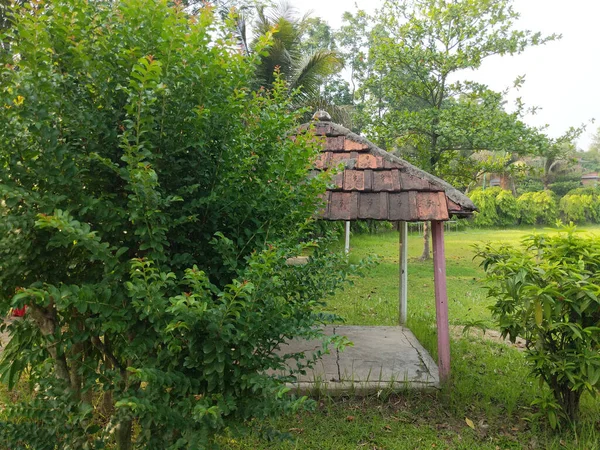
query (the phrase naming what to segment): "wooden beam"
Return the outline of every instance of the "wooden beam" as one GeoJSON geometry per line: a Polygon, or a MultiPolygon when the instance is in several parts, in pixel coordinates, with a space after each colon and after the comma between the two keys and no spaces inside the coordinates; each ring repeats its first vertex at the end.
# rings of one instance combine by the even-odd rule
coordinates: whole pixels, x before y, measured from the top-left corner
{"type": "Polygon", "coordinates": [[[438,365],[440,382],[448,381],[450,376],[450,345],[447,290],[446,279],[446,268],[444,244],[444,225],[442,221],[431,221],[432,234],[434,273],[436,308],[437,331],[438,337],[438,365]]]}
{"type": "Polygon", "coordinates": [[[407,222],[403,221],[399,221],[399,238],[400,244],[399,253],[399,317],[400,325],[406,325],[407,319],[407,249],[408,245],[407,238],[407,222]]]}

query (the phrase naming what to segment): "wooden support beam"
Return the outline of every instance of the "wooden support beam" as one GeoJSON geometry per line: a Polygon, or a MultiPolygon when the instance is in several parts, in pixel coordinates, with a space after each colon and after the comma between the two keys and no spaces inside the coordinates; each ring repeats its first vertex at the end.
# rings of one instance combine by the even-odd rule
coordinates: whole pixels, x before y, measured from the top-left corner
{"type": "Polygon", "coordinates": [[[399,239],[400,243],[399,254],[399,317],[400,325],[405,326],[407,321],[407,249],[408,245],[407,238],[407,222],[403,221],[399,221],[399,239]]]}
{"type": "Polygon", "coordinates": [[[438,344],[438,365],[440,382],[448,381],[450,376],[450,345],[447,292],[446,277],[446,268],[444,244],[444,225],[442,221],[431,221],[434,268],[434,275],[438,344]]]}

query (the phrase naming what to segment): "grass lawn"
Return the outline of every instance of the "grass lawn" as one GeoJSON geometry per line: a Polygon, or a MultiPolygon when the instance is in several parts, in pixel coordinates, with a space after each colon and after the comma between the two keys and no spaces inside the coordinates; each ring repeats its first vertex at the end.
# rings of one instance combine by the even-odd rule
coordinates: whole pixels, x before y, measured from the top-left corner
{"type": "MultiPolygon", "coordinates": [[[[513,346],[487,338],[479,333],[462,334],[457,330],[452,337],[452,381],[439,392],[406,392],[393,394],[382,392],[371,398],[317,398],[315,410],[257,425],[257,429],[271,426],[289,433],[289,439],[281,441],[262,437],[258,432],[241,440],[223,439],[225,449],[423,449],[427,448],[482,449],[526,448],[531,449],[600,449],[600,401],[586,394],[582,400],[582,417],[578,429],[552,433],[543,419],[536,418],[530,405],[539,389],[538,383],[528,377],[523,353],[513,346]]],[[[353,286],[329,300],[327,309],[341,315],[350,325],[394,325],[398,323],[398,233],[391,232],[374,235],[353,236],[351,243],[351,258],[357,260],[369,254],[378,254],[380,263],[363,278],[356,279],[353,286]]],[[[460,326],[476,323],[493,327],[488,307],[493,301],[486,297],[482,282],[483,272],[473,258],[475,244],[493,241],[518,244],[523,237],[531,233],[533,229],[509,230],[471,230],[446,233],[447,274],[450,324],[460,331],[460,326]]],[[[435,306],[432,263],[417,261],[422,249],[421,237],[412,233],[409,237],[409,253],[408,326],[436,360],[435,306]]],[[[581,229],[600,236],[600,227],[581,229]]]]}

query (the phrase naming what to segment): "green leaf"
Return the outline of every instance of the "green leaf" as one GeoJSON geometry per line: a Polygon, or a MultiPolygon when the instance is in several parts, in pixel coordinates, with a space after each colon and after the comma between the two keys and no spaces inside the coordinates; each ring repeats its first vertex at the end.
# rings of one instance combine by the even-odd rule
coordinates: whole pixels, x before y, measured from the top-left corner
{"type": "Polygon", "coordinates": [[[541,326],[543,321],[543,308],[541,303],[539,299],[535,299],[534,305],[535,311],[534,310],[535,321],[538,326],[541,326]]]}

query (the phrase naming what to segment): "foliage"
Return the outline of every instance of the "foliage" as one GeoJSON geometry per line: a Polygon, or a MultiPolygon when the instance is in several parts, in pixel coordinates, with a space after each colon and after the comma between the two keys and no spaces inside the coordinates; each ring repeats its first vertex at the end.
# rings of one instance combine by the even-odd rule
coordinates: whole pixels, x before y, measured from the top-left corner
{"type": "Polygon", "coordinates": [[[583,131],[584,127],[578,128],[571,128],[563,135],[558,138],[548,140],[546,145],[540,147],[539,152],[542,162],[542,172],[541,177],[544,185],[544,189],[549,189],[550,183],[557,180],[558,174],[567,174],[572,171],[576,161],[575,154],[576,149],[574,141],[583,131]]]}
{"type": "Polygon", "coordinates": [[[328,109],[336,121],[341,122],[344,116],[342,111],[329,105],[321,93],[321,89],[329,77],[338,73],[343,66],[343,60],[334,47],[330,29],[326,24],[318,19],[312,19],[307,16],[297,17],[297,11],[288,3],[283,1],[276,7],[257,6],[257,17],[254,24],[255,32],[254,40],[249,47],[260,57],[256,69],[257,84],[270,90],[279,74],[287,82],[289,93],[296,91],[296,106],[306,106],[312,109],[311,114],[318,109],[328,109]],[[264,34],[271,34],[272,38],[266,49],[262,42],[264,34]]]}
{"type": "Polygon", "coordinates": [[[10,51],[0,62],[0,198],[4,209],[0,227],[0,313],[28,304],[29,317],[8,326],[12,337],[0,364],[0,379],[12,387],[25,371],[37,393],[5,408],[0,426],[0,440],[13,448],[53,449],[58,448],[204,448],[220,428],[235,428],[249,419],[297,409],[304,400],[286,396],[282,383],[294,375],[270,376],[269,371],[283,368],[284,358],[272,353],[281,342],[294,336],[319,337],[318,326],[332,317],[313,312],[322,297],[334,291],[346,276],[344,258],[322,251],[319,243],[308,240],[326,179],[307,177],[319,143],[308,135],[287,138],[300,116],[292,113],[287,86],[275,78],[271,91],[250,92],[255,70],[253,60],[233,51],[237,43],[214,23],[212,8],[199,6],[198,16],[191,17],[178,6],[155,0],[57,0],[16,11],[10,51]],[[285,259],[312,249],[313,255],[306,266],[288,266],[285,259]]]}
{"type": "Polygon", "coordinates": [[[600,196],[600,189],[597,187],[588,186],[584,187],[582,186],[571,190],[566,194],[571,195],[583,195],[600,196]]]}
{"type": "Polygon", "coordinates": [[[394,228],[395,224],[391,222],[386,221],[368,220],[363,220],[359,221],[355,221],[351,222],[351,230],[353,234],[364,234],[366,233],[371,234],[375,234],[387,231],[389,231],[394,228]]]}
{"type": "Polygon", "coordinates": [[[532,374],[551,389],[553,401],[542,398],[536,404],[544,409],[553,428],[558,426],[562,420],[576,421],[581,394],[585,391],[596,394],[600,385],[600,240],[577,236],[574,227],[565,227],[565,232],[557,235],[534,235],[524,239],[523,248],[515,248],[504,245],[496,247],[489,244],[478,249],[478,254],[488,275],[488,295],[497,301],[492,308],[493,315],[498,321],[503,337],[507,336],[514,342],[518,336],[527,340],[527,358],[530,363],[532,374]]]}
{"type": "MultiPolygon", "coordinates": [[[[530,225],[552,225],[560,217],[567,221],[577,223],[600,223],[600,191],[594,188],[579,188],[571,190],[558,201],[555,192],[548,190],[526,192],[515,199],[511,192],[497,187],[485,189],[476,189],[470,192],[469,196],[478,209],[474,219],[474,224],[482,227],[511,226],[519,223],[530,225]]],[[[565,186],[570,185],[566,181],[565,186]]]]}
{"type": "MultiPolygon", "coordinates": [[[[7,50],[9,47],[9,42],[8,37],[5,33],[11,28],[12,24],[11,16],[9,11],[13,0],[0,0],[0,52],[7,50]]],[[[21,6],[27,3],[27,0],[14,0],[14,2],[21,6]]]]}
{"type": "Polygon", "coordinates": [[[375,118],[370,117],[370,111],[366,104],[368,95],[378,90],[372,84],[376,84],[371,76],[373,72],[373,61],[369,50],[372,46],[374,33],[371,27],[371,17],[363,11],[359,10],[354,14],[345,11],[342,17],[342,26],[336,31],[335,36],[340,53],[344,57],[345,66],[349,71],[350,84],[349,88],[351,97],[353,101],[352,116],[352,130],[360,134],[369,122],[375,118]]]}
{"type": "Polygon", "coordinates": [[[526,178],[517,185],[516,189],[518,195],[529,192],[535,192],[543,190],[543,183],[541,180],[533,178],[526,178]]]}
{"type": "Polygon", "coordinates": [[[569,191],[560,201],[559,206],[561,215],[563,219],[571,222],[580,223],[590,222],[597,223],[600,221],[600,192],[594,188],[579,188],[569,191]]]}
{"type": "Polygon", "coordinates": [[[418,0],[403,2],[394,0],[386,2],[377,17],[371,50],[375,72],[372,76],[381,80],[382,95],[379,100],[384,111],[379,125],[374,126],[373,132],[386,142],[386,147],[412,148],[405,156],[424,169],[454,182],[462,178],[466,184],[472,179],[470,154],[480,150],[495,150],[531,152],[545,139],[537,130],[527,127],[521,119],[522,104],[514,114],[505,112],[503,94],[491,91],[486,86],[468,81],[453,81],[457,72],[478,68],[485,59],[493,55],[503,55],[520,53],[530,46],[540,45],[557,37],[513,29],[518,15],[512,8],[510,0],[495,1],[475,0],[452,2],[441,0],[418,0]]]}
{"type": "Polygon", "coordinates": [[[596,156],[597,161],[597,157],[600,152],[600,126],[596,131],[592,138],[592,141],[588,149],[588,153],[593,155],[596,156]]]}
{"type": "MultiPolygon", "coordinates": [[[[495,55],[510,55],[520,53],[530,46],[540,45],[557,37],[514,29],[518,14],[512,9],[511,0],[472,0],[458,1],[436,0],[388,0],[373,19],[368,67],[372,68],[364,87],[368,90],[367,107],[370,111],[370,124],[366,127],[368,136],[382,148],[400,150],[401,157],[455,185],[468,186],[480,171],[471,157],[474,152],[485,150],[527,153],[545,145],[548,138],[537,129],[527,126],[522,119],[525,109],[520,102],[514,112],[506,113],[504,94],[492,91],[487,86],[467,80],[456,79],[467,71],[479,68],[485,59],[495,55]]],[[[423,260],[430,257],[427,225],[424,229],[424,243],[423,260]]]]}
{"type": "Polygon", "coordinates": [[[595,187],[579,187],[568,192],[560,201],[560,212],[564,220],[580,223],[588,222],[597,223],[600,221],[600,190],[595,187]]]}
{"type": "Polygon", "coordinates": [[[555,193],[558,198],[564,197],[568,192],[581,186],[581,180],[567,180],[565,181],[556,181],[549,185],[550,190],[555,193]]]}
{"type": "Polygon", "coordinates": [[[555,222],[557,217],[557,205],[555,196],[552,191],[545,190],[536,192],[528,192],[523,194],[517,198],[517,203],[519,210],[520,219],[521,223],[533,225],[538,224],[551,224],[555,222]]]}
{"type": "Polygon", "coordinates": [[[510,191],[504,190],[498,187],[494,187],[483,190],[481,189],[474,190],[469,194],[471,199],[477,207],[478,211],[475,216],[474,221],[475,225],[480,226],[507,226],[514,225],[517,221],[519,217],[519,211],[516,200],[510,191]]]}

